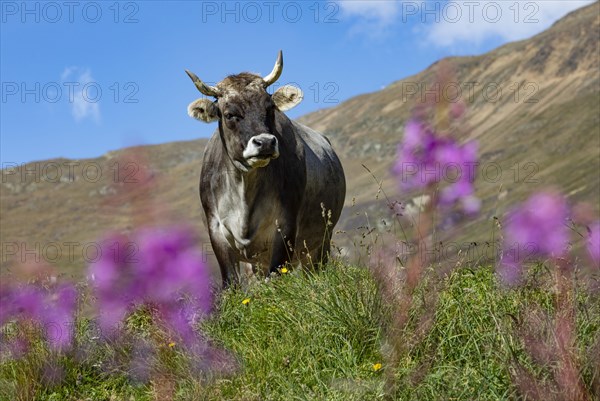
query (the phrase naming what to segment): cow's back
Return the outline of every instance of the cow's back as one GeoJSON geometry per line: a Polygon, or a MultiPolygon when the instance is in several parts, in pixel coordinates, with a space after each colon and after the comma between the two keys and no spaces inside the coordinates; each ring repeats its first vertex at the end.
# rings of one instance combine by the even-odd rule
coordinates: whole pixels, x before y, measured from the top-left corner
{"type": "Polygon", "coordinates": [[[306,184],[303,203],[300,213],[297,247],[297,251],[305,251],[307,247],[311,252],[319,249],[324,240],[328,241],[334,226],[337,222],[341,213],[345,199],[346,185],[342,166],[328,139],[322,134],[292,120],[292,125],[299,140],[304,144],[306,173],[306,184]],[[328,219],[332,224],[327,226],[328,219]],[[323,218],[323,208],[326,212],[323,218]]]}

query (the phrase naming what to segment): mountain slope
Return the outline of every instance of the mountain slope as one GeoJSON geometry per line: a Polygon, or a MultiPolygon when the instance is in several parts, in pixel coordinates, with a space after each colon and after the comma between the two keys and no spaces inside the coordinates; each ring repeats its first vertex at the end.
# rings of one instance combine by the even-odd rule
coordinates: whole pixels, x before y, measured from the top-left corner
{"type": "MultiPolygon", "coordinates": [[[[452,58],[444,60],[454,71],[453,83],[440,87],[438,95],[454,99],[457,94],[451,90],[458,85],[463,90],[459,99],[467,104],[467,113],[462,125],[467,128],[469,138],[478,139],[480,146],[480,166],[476,192],[483,200],[483,215],[468,231],[468,241],[480,241],[487,236],[493,215],[501,215],[512,202],[523,199],[534,190],[556,185],[574,200],[587,200],[598,204],[600,196],[600,68],[599,62],[600,5],[595,3],[568,15],[543,32],[530,39],[508,44],[481,56],[452,58]]],[[[353,172],[349,195],[355,195],[356,209],[382,210],[382,203],[374,200],[377,188],[370,174],[359,165],[364,164],[385,182],[384,188],[393,193],[397,186],[389,172],[406,121],[414,107],[435,96],[434,80],[442,63],[438,62],[419,74],[394,83],[380,91],[356,97],[334,108],[319,111],[303,117],[301,121],[327,134],[345,157],[345,168],[353,172]],[[421,89],[415,96],[415,88],[421,89]]],[[[406,194],[394,194],[394,199],[406,202],[406,194]]]]}

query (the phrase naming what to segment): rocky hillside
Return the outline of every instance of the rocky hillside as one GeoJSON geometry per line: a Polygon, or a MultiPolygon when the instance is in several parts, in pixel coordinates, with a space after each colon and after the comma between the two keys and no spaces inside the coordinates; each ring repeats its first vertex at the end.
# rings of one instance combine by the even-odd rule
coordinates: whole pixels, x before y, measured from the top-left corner
{"type": "MultiPolygon", "coordinates": [[[[424,99],[431,99],[437,94],[433,84],[441,64],[449,65],[454,73],[453,84],[440,87],[439,96],[457,97],[456,87],[460,88],[460,98],[468,105],[463,124],[468,137],[479,140],[481,161],[477,192],[483,201],[482,215],[459,237],[470,243],[489,239],[494,216],[501,216],[509,205],[539,188],[553,186],[561,188],[573,201],[589,200],[597,207],[600,200],[600,79],[599,67],[600,5],[596,3],[568,15],[546,31],[530,39],[508,44],[481,56],[453,58],[436,63],[421,73],[396,82],[382,90],[353,98],[333,108],[318,111],[299,119],[304,123],[325,133],[332,141],[343,161],[348,183],[347,205],[338,228],[337,242],[351,251],[372,240],[372,234],[393,227],[384,195],[366,167],[383,182],[381,187],[389,199],[407,202],[413,195],[397,193],[397,186],[389,172],[404,125],[412,110],[424,99]]],[[[1,272],[5,273],[21,261],[34,261],[35,254],[60,266],[66,273],[82,276],[85,261],[96,258],[94,241],[108,230],[126,231],[140,224],[186,221],[201,225],[201,212],[197,192],[197,182],[205,140],[192,141],[126,149],[88,160],[50,160],[2,170],[0,203],[2,255],[1,272]]],[[[206,242],[204,248],[210,255],[210,248],[206,242]]]]}

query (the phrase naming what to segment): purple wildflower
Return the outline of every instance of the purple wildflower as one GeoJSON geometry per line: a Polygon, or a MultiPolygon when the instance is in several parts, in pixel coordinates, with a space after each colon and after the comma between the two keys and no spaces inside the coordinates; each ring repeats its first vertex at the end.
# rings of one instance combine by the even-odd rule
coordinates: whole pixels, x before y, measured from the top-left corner
{"type": "Polygon", "coordinates": [[[70,347],[72,340],[72,326],[76,309],[77,292],[73,286],[69,284],[48,288],[44,288],[38,285],[29,284],[21,287],[3,287],[1,298],[2,303],[0,315],[0,326],[12,319],[19,320],[29,320],[41,326],[45,338],[52,349],[60,351],[70,347]]]}
{"type": "Polygon", "coordinates": [[[587,249],[594,263],[600,264],[600,221],[596,221],[590,228],[589,235],[587,241],[587,249]]]}
{"type": "Polygon", "coordinates": [[[190,229],[182,227],[176,227],[168,230],[154,229],[144,229],[135,234],[131,240],[121,236],[115,236],[103,242],[101,259],[90,267],[90,274],[96,291],[100,312],[100,327],[105,333],[111,330],[135,308],[144,303],[152,305],[157,311],[162,322],[188,345],[194,341],[193,323],[210,312],[212,305],[212,294],[209,270],[203,261],[201,253],[195,249],[195,238],[190,229]]]}
{"type": "Polygon", "coordinates": [[[536,249],[535,254],[541,256],[557,257],[564,254],[568,238],[568,232],[565,224],[568,214],[567,202],[562,195],[551,192],[542,192],[532,196],[520,207],[513,210],[509,215],[506,226],[506,238],[509,244],[514,243],[522,245],[529,244],[534,244],[536,249]]]}
{"type": "Polygon", "coordinates": [[[568,208],[565,198],[560,194],[553,192],[540,192],[530,197],[526,202],[510,211],[507,217],[505,226],[503,258],[500,268],[500,274],[507,279],[506,281],[514,284],[517,274],[526,258],[552,257],[557,258],[565,254],[568,238],[568,231],[565,224],[568,214],[568,208]],[[513,272],[509,274],[504,272],[513,272]]]}
{"type": "Polygon", "coordinates": [[[436,139],[434,133],[423,123],[416,120],[409,120],[406,125],[404,138],[398,149],[398,155],[397,160],[393,168],[393,172],[400,177],[400,187],[407,190],[426,188],[429,184],[439,181],[439,169],[436,168],[433,152],[436,147],[436,139]]]}
{"type": "Polygon", "coordinates": [[[13,289],[11,298],[9,302],[9,314],[13,317],[22,317],[33,320],[39,320],[43,317],[44,301],[44,296],[43,289],[33,285],[29,285],[19,288],[13,289]]]}
{"type": "MultiPolygon", "coordinates": [[[[470,197],[472,198],[474,193],[475,169],[477,162],[477,155],[478,147],[477,142],[471,141],[461,146],[452,141],[447,141],[439,151],[437,157],[443,169],[445,178],[450,181],[449,175],[453,171],[456,173],[453,178],[453,182],[441,190],[440,201],[442,205],[451,205],[458,201],[461,201],[470,197]]],[[[469,209],[476,212],[478,209],[471,200],[469,209]]]]}
{"type": "Polygon", "coordinates": [[[445,187],[441,189],[439,203],[444,206],[451,206],[459,202],[467,213],[475,213],[479,211],[480,203],[474,195],[475,168],[477,164],[477,142],[473,141],[460,145],[452,137],[443,137],[421,122],[413,119],[406,124],[404,138],[399,146],[397,159],[392,171],[400,178],[400,187],[405,190],[423,189],[433,185],[447,183],[445,187]]]}

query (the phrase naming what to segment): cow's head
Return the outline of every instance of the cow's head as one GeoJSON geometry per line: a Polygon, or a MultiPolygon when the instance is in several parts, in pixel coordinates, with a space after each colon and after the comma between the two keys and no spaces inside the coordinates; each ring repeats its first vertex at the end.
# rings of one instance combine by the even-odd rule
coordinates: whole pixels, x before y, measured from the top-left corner
{"type": "Polygon", "coordinates": [[[215,86],[210,86],[201,81],[196,75],[186,70],[188,74],[200,92],[217,100],[202,98],[191,103],[188,107],[188,114],[195,119],[208,123],[218,121],[227,152],[238,169],[244,171],[267,166],[271,160],[279,157],[279,135],[275,129],[275,110],[284,111],[289,110],[301,102],[303,95],[300,89],[290,85],[286,85],[278,89],[271,95],[266,91],[267,87],[275,82],[282,73],[283,65],[282,51],[280,51],[275,65],[271,73],[265,77],[249,73],[245,73],[229,76],[215,86]]]}

